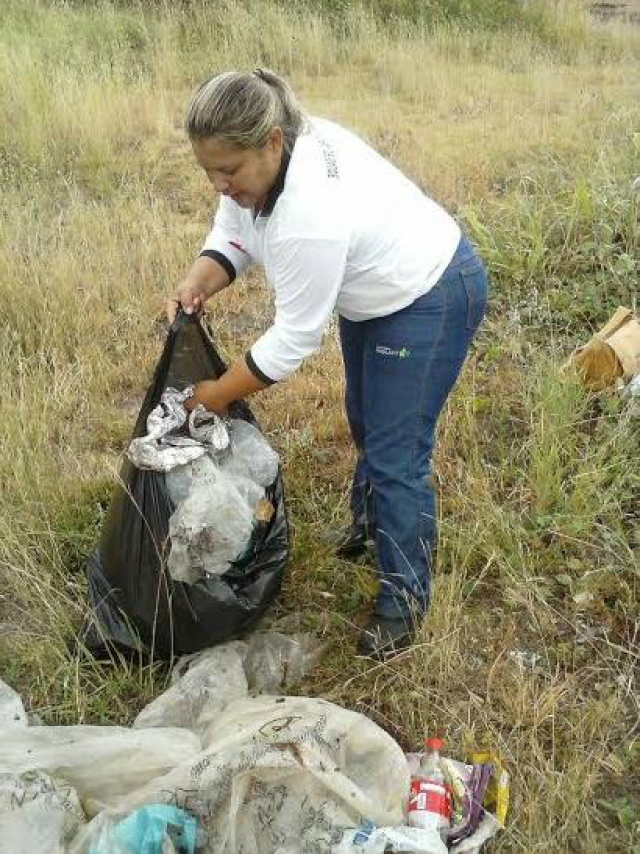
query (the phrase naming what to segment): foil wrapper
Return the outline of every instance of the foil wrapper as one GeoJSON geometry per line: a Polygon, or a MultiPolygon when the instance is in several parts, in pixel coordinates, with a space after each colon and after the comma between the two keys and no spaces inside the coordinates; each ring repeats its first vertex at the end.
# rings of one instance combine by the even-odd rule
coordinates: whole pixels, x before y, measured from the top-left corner
{"type": "Polygon", "coordinates": [[[206,453],[219,453],[229,446],[229,434],[223,419],[199,405],[189,414],[184,406],[184,402],[193,395],[194,387],[190,386],[181,391],[171,388],[166,389],[161,398],[159,405],[152,410],[147,419],[147,435],[132,440],[126,452],[128,457],[137,468],[165,472],[198,459],[206,453]],[[188,435],[176,434],[187,424],[188,435]]]}

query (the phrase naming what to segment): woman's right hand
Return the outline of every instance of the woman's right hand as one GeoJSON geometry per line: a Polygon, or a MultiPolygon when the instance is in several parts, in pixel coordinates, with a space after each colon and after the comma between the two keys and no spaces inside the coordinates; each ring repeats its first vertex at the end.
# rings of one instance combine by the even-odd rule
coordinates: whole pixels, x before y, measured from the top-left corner
{"type": "Polygon", "coordinates": [[[181,307],[188,314],[200,311],[207,296],[202,287],[194,283],[187,278],[166,301],[166,314],[170,324],[174,322],[177,312],[181,307]]]}
{"type": "Polygon", "coordinates": [[[166,300],[166,312],[168,321],[172,324],[179,308],[183,308],[188,315],[201,310],[206,300],[229,285],[230,281],[228,271],[216,261],[206,256],[200,256],[194,263],[183,281],[172,296],[166,300]]]}

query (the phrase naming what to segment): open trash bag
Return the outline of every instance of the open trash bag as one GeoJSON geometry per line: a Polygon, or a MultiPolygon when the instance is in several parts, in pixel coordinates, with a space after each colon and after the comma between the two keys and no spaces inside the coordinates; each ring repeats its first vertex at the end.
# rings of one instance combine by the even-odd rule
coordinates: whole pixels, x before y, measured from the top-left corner
{"type": "MultiPolygon", "coordinates": [[[[91,616],[83,631],[82,641],[96,656],[110,647],[159,659],[194,652],[242,634],[260,617],[279,592],[289,553],[288,528],[280,473],[263,492],[273,511],[268,523],[258,525],[248,543],[248,548],[220,574],[206,573],[188,583],[175,579],[167,569],[171,551],[170,520],[176,509],[165,473],[138,467],[125,458],[120,474],[120,481],[110,503],[99,545],[88,561],[88,581],[91,616]]],[[[219,378],[226,368],[198,318],[180,312],[173,324],[134,429],[134,441],[147,434],[149,417],[169,388],[181,392],[201,380],[219,378]]],[[[228,410],[233,424],[243,421],[258,428],[246,403],[237,401],[228,410]]],[[[191,441],[186,434],[176,440],[186,445],[191,441]]]]}

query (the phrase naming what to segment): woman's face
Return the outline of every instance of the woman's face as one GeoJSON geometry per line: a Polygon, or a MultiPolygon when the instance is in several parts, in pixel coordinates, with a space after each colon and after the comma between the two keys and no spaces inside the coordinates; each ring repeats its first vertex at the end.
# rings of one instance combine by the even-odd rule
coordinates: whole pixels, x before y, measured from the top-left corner
{"type": "Polygon", "coordinates": [[[260,208],[266,196],[273,185],[280,169],[283,147],[283,135],[280,127],[275,127],[269,134],[266,144],[261,149],[248,149],[232,146],[216,137],[191,141],[196,159],[216,191],[228,196],[240,206],[244,208],[260,208]]]}

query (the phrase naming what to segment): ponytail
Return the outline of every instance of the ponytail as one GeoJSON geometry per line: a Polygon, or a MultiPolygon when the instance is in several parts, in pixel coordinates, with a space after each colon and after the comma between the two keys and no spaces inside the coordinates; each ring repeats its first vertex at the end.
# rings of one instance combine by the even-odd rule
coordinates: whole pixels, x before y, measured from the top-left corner
{"type": "Polygon", "coordinates": [[[251,73],[228,71],[213,77],[203,84],[193,97],[186,116],[185,129],[191,139],[204,139],[216,136],[233,147],[258,149],[265,145],[270,131],[278,125],[282,130],[285,150],[290,153],[297,137],[304,130],[307,121],[305,113],[288,83],[269,69],[257,68],[251,73]]]}

